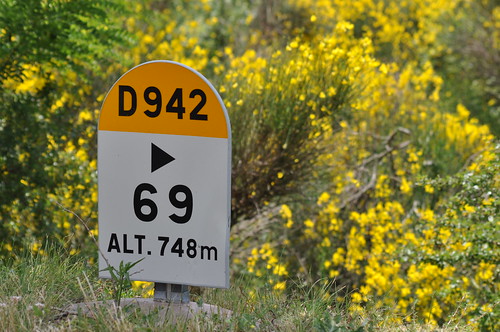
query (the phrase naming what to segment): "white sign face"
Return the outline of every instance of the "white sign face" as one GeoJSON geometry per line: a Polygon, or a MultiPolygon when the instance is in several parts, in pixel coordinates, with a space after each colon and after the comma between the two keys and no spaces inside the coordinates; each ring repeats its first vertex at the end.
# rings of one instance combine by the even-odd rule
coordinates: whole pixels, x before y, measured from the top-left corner
{"type": "Polygon", "coordinates": [[[98,137],[99,204],[99,249],[106,258],[99,257],[100,277],[110,278],[109,271],[104,270],[108,263],[116,268],[123,262],[133,263],[143,259],[131,270],[132,280],[138,280],[224,288],[229,286],[230,171],[230,128],[226,110],[216,91],[206,79],[191,69],[174,62],[158,61],[146,63],[134,68],[117,81],[104,101],[100,119],[98,137]]]}

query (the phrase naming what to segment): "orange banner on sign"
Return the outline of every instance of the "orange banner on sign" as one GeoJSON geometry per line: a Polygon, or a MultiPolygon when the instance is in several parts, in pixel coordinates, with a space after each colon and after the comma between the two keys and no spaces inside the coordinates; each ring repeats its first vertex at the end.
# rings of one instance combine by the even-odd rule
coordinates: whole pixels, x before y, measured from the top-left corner
{"type": "Polygon", "coordinates": [[[179,135],[224,138],[229,137],[229,120],[224,106],[220,97],[211,84],[202,75],[187,67],[178,63],[167,61],[153,61],[137,66],[122,76],[110,90],[102,106],[99,122],[99,130],[127,132],[136,132],[179,135]]]}

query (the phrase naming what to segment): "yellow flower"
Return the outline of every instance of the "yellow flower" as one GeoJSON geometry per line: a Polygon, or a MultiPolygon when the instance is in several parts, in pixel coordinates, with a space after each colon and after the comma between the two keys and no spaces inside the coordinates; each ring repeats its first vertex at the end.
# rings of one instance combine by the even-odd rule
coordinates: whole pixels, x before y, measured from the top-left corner
{"type": "Polygon", "coordinates": [[[360,292],[363,296],[364,297],[365,297],[370,293],[371,289],[371,288],[372,287],[364,285],[366,286],[361,286],[360,288],[360,292]]]}
{"type": "Polygon", "coordinates": [[[470,113],[465,106],[459,103],[456,108],[458,114],[461,119],[468,119],[470,114],[470,113]]]}
{"type": "Polygon", "coordinates": [[[79,113],[79,117],[78,122],[80,123],[84,121],[92,120],[92,115],[90,111],[88,110],[84,110],[79,113]]]}
{"type": "Polygon", "coordinates": [[[490,198],[485,199],[482,201],[482,205],[487,206],[493,205],[492,204],[494,201],[493,197],[488,197],[490,198]]]}
{"type": "Polygon", "coordinates": [[[277,282],[273,287],[273,289],[278,290],[280,291],[285,290],[286,286],[286,281],[281,281],[283,282],[277,282]]]}
{"type": "Polygon", "coordinates": [[[402,180],[401,187],[400,185],[400,190],[401,190],[403,194],[407,194],[411,192],[411,183],[405,178],[407,177],[403,177],[402,180]]]}
{"type": "Polygon", "coordinates": [[[357,292],[353,292],[355,293],[352,293],[351,298],[353,303],[359,303],[361,302],[363,298],[361,294],[357,292]]]}
{"type": "Polygon", "coordinates": [[[490,304],[486,304],[481,307],[481,310],[486,313],[492,313],[493,311],[493,306],[490,304]]]}
{"type": "Polygon", "coordinates": [[[329,278],[334,278],[338,276],[339,274],[340,276],[340,272],[336,270],[330,270],[329,273],[329,278]]]}
{"type": "Polygon", "coordinates": [[[41,244],[37,242],[36,242],[32,244],[31,249],[34,252],[38,252],[41,246],[41,244]]]}
{"type": "Polygon", "coordinates": [[[142,40],[143,43],[146,44],[150,44],[154,42],[154,38],[150,35],[145,35],[142,40]]]}
{"type": "Polygon", "coordinates": [[[405,297],[411,294],[411,292],[410,288],[406,287],[403,287],[401,290],[401,296],[404,297],[405,297]]]}
{"type": "Polygon", "coordinates": [[[273,270],[273,274],[281,276],[286,275],[284,276],[288,275],[288,271],[287,270],[282,264],[279,264],[275,266],[273,270]]]}
{"type": "Polygon", "coordinates": [[[331,242],[329,238],[327,237],[325,237],[322,242],[321,245],[323,247],[329,247],[331,246],[331,242]]]}
{"type": "Polygon", "coordinates": [[[336,265],[340,265],[344,262],[345,258],[344,257],[345,253],[345,249],[340,247],[339,247],[336,251],[332,256],[332,262],[336,265]]]}
{"type": "Polygon", "coordinates": [[[284,204],[281,206],[280,213],[282,217],[282,218],[287,219],[291,219],[292,217],[292,212],[288,205],[284,204]]]}
{"type": "Polygon", "coordinates": [[[330,198],[330,194],[326,192],[323,192],[318,199],[317,204],[320,205],[324,203],[328,202],[328,201],[330,198]]]}
{"type": "Polygon", "coordinates": [[[495,264],[480,262],[478,270],[475,278],[478,282],[482,280],[487,281],[491,280],[494,274],[494,270],[496,266],[495,264]]]}
{"type": "Polygon", "coordinates": [[[475,207],[467,204],[465,204],[464,207],[463,206],[465,212],[468,213],[474,213],[476,211],[475,207]]]}
{"type": "Polygon", "coordinates": [[[154,284],[153,282],[139,281],[132,281],[132,289],[137,292],[140,292],[142,297],[149,298],[153,297],[154,293],[154,284]]]}
{"type": "Polygon", "coordinates": [[[428,184],[426,184],[424,188],[426,190],[424,191],[431,194],[434,193],[434,187],[433,189],[432,185],[428,184]]]}

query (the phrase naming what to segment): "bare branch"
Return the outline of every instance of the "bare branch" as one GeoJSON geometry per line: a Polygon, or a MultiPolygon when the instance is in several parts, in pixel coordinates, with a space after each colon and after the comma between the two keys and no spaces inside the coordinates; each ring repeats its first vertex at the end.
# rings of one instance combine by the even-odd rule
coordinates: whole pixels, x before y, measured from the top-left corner
{"type": "Polygon", "coordinates": [[[87,223],[75,212],[65,207],[60,203],[59,202],[54,200],[54,201],[60,208],[66,212],[70,213],[77,218],[77,219],[85,228],[89,234],[91,238],[95,244],[101,256],[104,260],[107,266],[107,267],[111,267],[111,265],[107,259],[102,251],[101,251],[97,240],[90,229],[87,223]]]}

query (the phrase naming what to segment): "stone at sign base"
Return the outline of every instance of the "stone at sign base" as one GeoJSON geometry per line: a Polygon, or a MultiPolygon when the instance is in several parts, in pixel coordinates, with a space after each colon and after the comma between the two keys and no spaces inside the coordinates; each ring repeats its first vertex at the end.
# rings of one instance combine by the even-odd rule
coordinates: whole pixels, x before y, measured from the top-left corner
{"type": "MultiPolygon", "coordinates": [[[[146,314],[157,312],[160,319],[165,319],[173,323],[179,320],[188,320],[200,315],[206,315],[210,316],[217,315],[224,319],[231,318],[232,311],[215,305],[207,304],[200,305],[196,302],[182,303],[177,303],[158,301],[151,298],[125,298],[120,301],[120,306],[122,309],[137,309],[146,314]]],[[[71,305],[66,311],[71,314],[82,314],[90,317],[94,317],[99,309],[106,308],[112,308],[117,309],[116,303],[112,300],[102,301],[80,303],[71,305]]]]}

